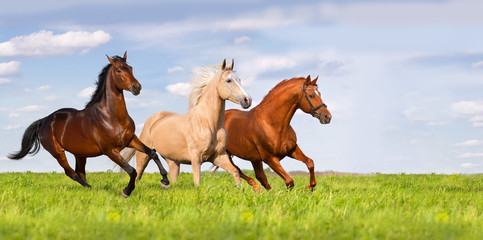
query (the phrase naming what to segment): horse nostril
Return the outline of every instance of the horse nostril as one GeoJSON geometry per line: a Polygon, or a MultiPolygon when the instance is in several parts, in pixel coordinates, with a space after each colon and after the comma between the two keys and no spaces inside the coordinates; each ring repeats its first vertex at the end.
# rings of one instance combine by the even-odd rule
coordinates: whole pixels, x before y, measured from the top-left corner
{"type": "Polygon", "coordinates": [[[133,85],[131,89],[131,91],[134,95],[138,95],[140,92],[142,87],[140,86],[142,85],[133,85]]]}
{"type": "Polygon", "coordinates": [[[251,106],[252,99],[248,97],[245,97],[244,99],[244,103],[248,106],[247,107],[251,106]]]}

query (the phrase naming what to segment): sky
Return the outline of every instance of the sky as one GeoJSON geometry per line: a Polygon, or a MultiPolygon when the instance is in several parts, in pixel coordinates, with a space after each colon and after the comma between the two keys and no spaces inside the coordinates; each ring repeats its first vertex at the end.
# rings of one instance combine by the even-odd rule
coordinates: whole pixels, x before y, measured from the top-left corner
{"type": "MultiPolygon", "coordinates": [[[[235,59],[235,68],[244,88],[252,96],[255,106],[280,81],[294,77],[319,76],[319,90],[333,117],[330,124],[322,126],[317,119],[298,111],[290,122],[297,134],[299,146],[305,154],[314,160],[316,171],[332,171],[366,173],[483,173],[483,14],[483,2],[477,0],[419,1],[348,0],[340,1],[264,1],[258,0],[228,1],[146,0],[22,1],[5,2],[0,9],[0,130],[0,172],[26,171],[41,172],[64,172],[57,162],[45,149],[35,156],[18,161],[9,160],[6,156],[20,148],[21,137],[28,125],[60,108],[70,107],[82,109],[89,100],[99,73],[108,62],[105,55],[122,55],[127,50],[128,61],[143,88],[139,96],[125,92],[128,110],[135,122],[139,133],[145,120],[154,113],[162,110],[185,113],[188,105],[189,84],[193,67],[220,64],[225,59],[235,59]]],[[[87,172],[112,170],[113,163],[104,156],[87,160],[87,172]]],[[[307,171],[307,167],[297,160],[286,158],[281,163],[289,171],[307,171]]],[[[234,162],[243,169],[252,169],[249,162],[235,158],[234,162]]],[[[156,172],[155,164],[150,163],[147,171],[156,172]]],[[[74,157],[67,154],[71,166],[75,166],[74,157]]],[[[241,107],[229,102],[227,109],[241,107]]],[[[189,172],[191,168],[185,165],[181,170],[189,172]]],[[[206,163],[202,169],[208,169],[212,164],[206,163]]]]}

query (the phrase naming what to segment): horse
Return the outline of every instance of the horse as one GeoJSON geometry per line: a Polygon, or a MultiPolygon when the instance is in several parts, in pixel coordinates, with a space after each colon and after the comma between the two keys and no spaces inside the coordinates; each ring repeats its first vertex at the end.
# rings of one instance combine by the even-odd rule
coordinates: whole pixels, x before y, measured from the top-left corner
{"type": "MultiPolygon", "coordinates": [[[[195,186],[199,186],[201,166],[202,162],[211,162],[215,165],[230,172],[239,187],[241,185],[239,173],[230,160],[226,152],[227,140],[227,135],[224,124],[225,101],[228,100],[240,105],[244,108],[250,107],[252,100],[242,87],[240,80],[233,70],[234,61],[227,67],[225,58],[221,66],[199,67],[194,69],[192,88],[189,98],[189,108],[187,114],[180,114],[164,111],[157,112],[146,120],[139,138],[150,147],[155,149],[166,161],[169,167],[169,175],[171,182],[176,183],[180,169],[180,164],[192,164],[193,178],[195,186]]],[[[136,156],[137,168],[137,179],[140,180],[151,156],[137,151],[136,156]]],[[[133,149],[122,154],[127,159],[131,159],[135,153],[133,149]]]]}
{"type": "Polygon", "coordinates": [[[10,159],[19,160],[28,154],[34,155],[40,151],[40,143],[60,164],[68,177],[85,187],[92,187],[87,183],[85,171],[86,158],[102,155],[106,155],[128,173],[130,177],[129,183],[122,191],[123,197],[127,198],[135,188],[136,171],[122,158],[120,151],[128,146],[149,155],[155,161],[159,168],[162,176],[161,185],[169,186],[167,174],[154,150],[145,146],[135,134],[135,124],[127,112],[123,90],[129,91],[136,96],[141,92],[141,85],[133,75],[132,67],[127,64],[127,51],[122,58],[118,56],[110,57],[106,55],[109,62],[102,70],[98,77],[97,88],[83,110],[79,110],[71,108],[62,108],[45,117],[34,122],[27,128],[23,136],[20,150],[9,155],[10,159]],[[70,166],[65,154],[66,150],[75,156],[76,162],[75,172],[70,166]]]}
{"type": "MultiPolygon", "coordinates": [[[[233,155],[243,159],[251,161],[257,178],[266,190],[271,189],[262,166],[264,162],[283,179],[288,189],[294,186],[293,180],[280,164],[281,160],[287,156],[297,159],[305,163],[310,173],[310,182],[307,188],[313,189],[316,185],[313,160],[305,155],[297,144],[296,133],[290,125],[290,121],[298,108],[318,119],[321,124],[329,124],[332,116],[327,107],[323,102],[317,84],[318,77],[312,81],[310,75],[306,78],[294,78],[280,82],[271,90],[257,106],[248,111],[230,109],[225,112],[225,126],[229,137],[227,149],[230,159],[233,155]]],[[[235,165],[240,172],[240,176],[244,179],[257,191],[261,188],[254,180],[246,175],[235,165]]]]}

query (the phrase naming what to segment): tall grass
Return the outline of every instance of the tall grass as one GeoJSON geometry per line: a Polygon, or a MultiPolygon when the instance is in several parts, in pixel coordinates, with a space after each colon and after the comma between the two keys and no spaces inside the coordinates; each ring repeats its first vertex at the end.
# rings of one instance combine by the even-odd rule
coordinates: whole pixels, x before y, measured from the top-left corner
{"type": "Polygon", "coordinates": [[[286,190],[283,181],[277,177],[269,177],[273,190],[256,193],[245,183],[242,188],[236,188],[232,177],[224,172],[216,175],[203,174],[200,188],[194,188],[191,174],[181,173],[178,182],[167,191],[161,189],[158,174],[145,174],[130,198],[124,199],[120,193],[129,179],[116,173],[88,173],[87,178],[93,189],[84,188],[60,173],[1,173],[0,178],[0,239],[218,239],[305,239],[309,238],[350,239],[483,239],[483,175],[403,175],[341,176],[317,177],[318,185],[313,193],[303,188],[308,182],[308,176],[294,176],[296,187],[292,190],[286,190]]]}

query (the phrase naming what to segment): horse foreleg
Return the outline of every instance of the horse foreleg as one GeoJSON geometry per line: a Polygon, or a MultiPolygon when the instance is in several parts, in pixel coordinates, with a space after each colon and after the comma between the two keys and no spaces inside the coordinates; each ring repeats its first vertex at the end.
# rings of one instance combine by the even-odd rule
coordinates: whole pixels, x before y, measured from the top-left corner
{"type": "MultiPolygon", "coordinates": [[[[169,187],[169,181],[167,176],[167,172],[162,165],[162,164],[157,155],[155,150],[151,149],[146,146],[139,140],[137,136],[134,136],[132,140],[130,142],[128,146],[137,150],[138,151],[142,152],[149,156],[156,164],[157,165],[161,175],[162,175],[161,185],[163,189],[168,189],[169,187]]],[[[144,164],[147,165],[147,162],[144,164]]],[[[146,167],[145,165],[144,168],[146,167]]]]}
{"type": "Polygon", "coordinates": [[[213,164],[229,172],[233,177],[237,184],[237,186],[241,186],[240,175],[240,173],[239,168],[234,165],[230,160],[227,153],[226,155],[226,152],[219,155],[213,160],[213,164]]]}
{"type": "Polygon", "coordinates": [[[75,157],[76,159],[76,166],[75,171],[80,178],[87,184],[87,187],[92,187],[87,183],[85,170],[86,162],[86,157],[81,157],[76,155],[75,157]]]}
{"type": "Polygon", "coordinates": [[[265,189],[270,190],[271,188],[266,175],[263,169],[263,165],[262,161],[251,161],[253,168],[254,166],[255,175],[257,179],[262,185],[265,189]]]}
{"type": "Polygon", "coordinates": [[[288,189],[289,188],[290,189],[294,187],[294,182],[292,178],[289,175],[283,168],[280,163],[280,159],[274,156],[267,160],[269,161],[265,161],[269,166],[269,167],[277,173],[284,181],[288,189]]]}
{"type": "Polygon", "coordinates": [[[106,155],[113,161],[117,164],[125,171],[129,174],[130,178],[130,180],[127,186],[123,189],[122,194],[125,198],[129,197],[135,187],[135,180],[137,175],[136,170],[125,161],[122,157],[120,153],[117,149],[112,149],[112,150],[104,152],[105,156],[106,155]]]}
{"type": "Polygon", "coordinates": [[[192,166],[193,178],[195,186],[198,187],[200,185],[200,181],[201,165],[201,159],[199,158],[195,158],[191,163],[192,166]]]}
{"type": "Polygon", "coordinates": [[[306,186],[306,188],[313,188],[317,185],[316,184],[314,169],[314,165],[313,160],[305,155],[301,150],[297,144],[295,149],[289,156],[293,158],[301,161],[306,164],[310,174],[310,181],[309,185],[306,186]]]}

